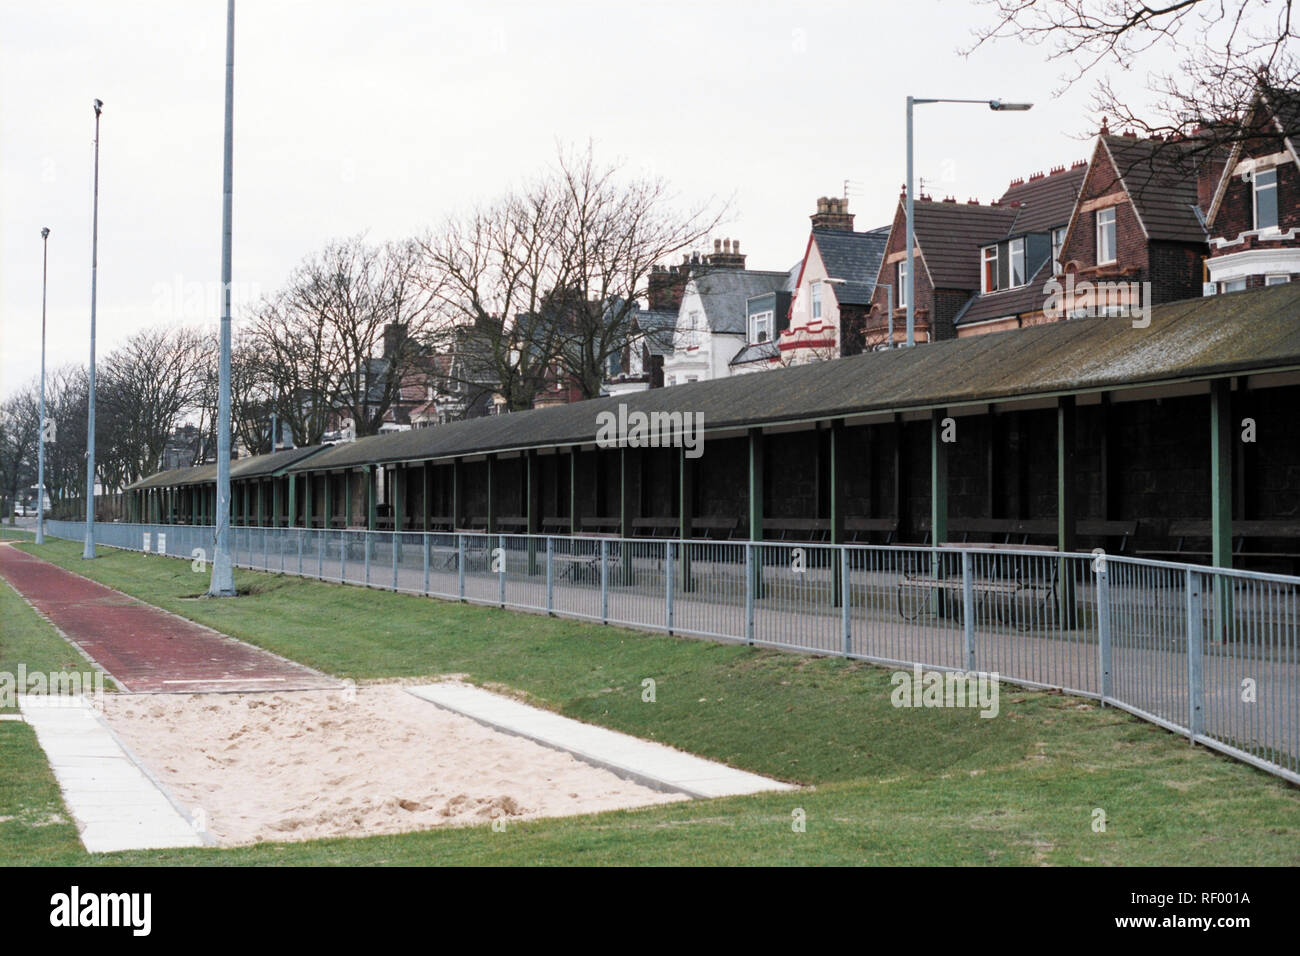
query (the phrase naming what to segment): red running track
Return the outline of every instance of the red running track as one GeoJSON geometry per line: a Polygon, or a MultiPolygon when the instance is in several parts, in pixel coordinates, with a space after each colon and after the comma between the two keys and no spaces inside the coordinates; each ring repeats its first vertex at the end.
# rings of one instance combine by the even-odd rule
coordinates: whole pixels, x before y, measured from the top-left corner
{"type": "Polygon", "coordinates": [[[343,685],[338,680],[152,606],[7,545],[0,545],[0,575],[126,691],[140,693],[177,693],[271,691],[337,688],[343,685]]]}

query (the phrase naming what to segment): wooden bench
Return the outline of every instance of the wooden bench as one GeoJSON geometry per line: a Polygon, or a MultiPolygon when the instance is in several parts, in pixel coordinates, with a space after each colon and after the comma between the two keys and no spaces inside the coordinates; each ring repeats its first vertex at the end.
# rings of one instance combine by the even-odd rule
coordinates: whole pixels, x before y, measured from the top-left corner
{"type": "MultiPolygon", "coordinates": [[[[981,544],[987,537],[988,543],[1028,545],[1031,537],[1057,537],[1058,525],[1056,519],[1014,519],[954,518],[947,523],[949,531],[951,541],[962,544],[981,544]]],[[[1120,538],[1120,543],[1116,553],[1125,553],[1131,539],[1136,535],[1139,522],[1095,519],[1078,519],[1075,525],[1076,535],[1087,537],[1120,538]]],[[[924,543],[930,544],[929,521],[923,521],[920,526],[925,529],[924,543]]]]}
{"type": "Polygon", "coordinates": [[[830,536],[830,523],[828,519],[812,518],[775,518],[763,520],[763,532],[766,540],[789,541],[803,543],[818,543],[828,541],[830,536]],[[768,538],[769,531],[775,533],[776,537],[768,538]]]}
{"type": "MultiPolygon", "coordinates": [[[[1232,522],[1232,556],[1244,560],[1281,560],[1300,561],[1300,550],[1277,551],[1245,550],[1247,541],[1266,539],[1293,541],[1300,539],[1300,521],[1287,519],[1277,520],[1248,520],[1232,522]]],[[[1168,530],[1169,537],[1175,540],[1175,549],[1139,550],[1139,556],[1180,560],[1194,558],[1209,561],[1213,556],[1212,550],[1186,547],[1188,540],[1208,542],[1212,535],[1212,521],[1171,521],[1168,530]]]]}
{"type": "Polygon", "coordinates": [[[633,519],[632,524],[633,536],[663,538],[676,538],[680,532],[680,521],[674,516],[661,516],[659,517],[641,517],[633,519]]]}
{"type": "Polygon", "coordinates": [[[846,517],[844,521],[845,536],[848,542],[863,542],[863,535],[878,534],[884,534],[884,544],[892,544],[897,535],[899,524],[898,517],[846,517]]]}
{"type": "Polygon", "coordinates": [[[541,520],[540,526],[543,534],[550,535],[569,535],[571,528],[571,519],[568,517],[546,517],[541,520]]]}
{"type": "Polygon", "coordinates": [[[510,516],[508,517],[498,517],[494,519],[496,527],[499,532],[505,533],[526,534],[528,526],[528,521],[527,517],[519,516],[510,516]]]}
{"type": "Polygon", "coordinates": [[[614,517],[592,517],[580,517],[579,526],[583,531],[578,532],[578,536],[617,537],[621,529],[621,519],[614,517]]]}
{"type": "MultiPolygon", "coordinates": [[[[1047,575],[1038,577],[1027,573],[1038,559],[1036,555],[1008,554],[1006,558],[991,562],[978,562],[971,581],[973,597],[986,606],[990,599],[1004,599],[995,607],[1008,612],[1025,596],[1046,608],[1055,603],[1059,561],[1047,560],[1047,575]]],[[[909,621],[916,620],[929,600],[919,599],[911,606],[905,603],[907,598],[927,598],[936,592],[943,597],[934,610],[941,615],[948,608],[952,616],[959,617],[963,606],[964,581],[960,570],[945,575],[944,566],[951,566],[953,562],[940,559],[938,568],[931,566],[926,554],[917,554],[926,567],[904,567],[897,591],[897,604],[900,617],[909,621]]],[[[984,550],[1019,552],[1035,552],[1045,557],[1058,553],[1054,546],[999,542],[973,545],[984,550]]],[[[953,550],[972,547],[967,542],[944,542],[938,548],[953,550]]],[[[1025,628],[1032,625],[1010,618],[1008,622],[1025,628]]]]}

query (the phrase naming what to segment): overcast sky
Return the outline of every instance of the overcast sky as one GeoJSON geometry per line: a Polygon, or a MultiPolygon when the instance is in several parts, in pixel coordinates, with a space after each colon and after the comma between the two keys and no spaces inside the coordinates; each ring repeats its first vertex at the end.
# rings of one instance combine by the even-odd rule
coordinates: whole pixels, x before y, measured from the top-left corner
{"type": "MultiPolygon", "coordinates": [[[[963,0],[895,2],[624,2],[476,0],[468,5],[400,0],[246,0],[237,7],[233,275],[240,299],[274,290],[302,257],[333,238],[364,232],[377,241],[417,233],[468,204],[487,199],[553,161],[557,144],[595,142],[598,156],[666,177],[686,202],[732,200],[734,217],[718,234],[739,239],[751,268],[785,269],[802,254],[816,197],[841,194],[847,178],[859,230],[889,223],[905,173],[904,96],[1032,99],[1033,112],[997,114],[976,106],[933,105],[917,108],[916,171],[935,197],[995,199],[1010,179],[1084,158],[1099,118],[1089,115],[1086,85],[1052,99],[1062,67],[1046,62],[1044,49],[1004,43],[964,59],[955,52],[991,11],[963,0]]],[[[225,2],[221,0],[2,1],[0,17],[0,394],[9,394],[39,373],[41,226],[50,226],[48,367],[88,357],[93,118],[92,98],[102,99],[97,347],[101,358],[135,329],[173,322],[215,323],[219,280],[225,2]]],[[[1113,77],[1142,101],[1143,71],[1113,77]]]]}

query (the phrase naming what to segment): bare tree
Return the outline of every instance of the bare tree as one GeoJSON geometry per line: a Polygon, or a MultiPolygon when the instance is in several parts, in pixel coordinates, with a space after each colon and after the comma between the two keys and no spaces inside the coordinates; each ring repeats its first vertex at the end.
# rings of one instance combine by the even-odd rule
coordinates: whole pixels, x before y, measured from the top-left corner
{"type": "Polygon", "coordinates": [[[486,381],[494,385],[507,410],[530,409],[536,395],[550,383],[560,343],[554,312],[546,307],[550,290],[563,287],[567,278],[560,240],[563,203],[553,181],[540,179],[524,190],[461,217],[449,219],[438,232],[419,241],[439,321],[430,339],[435,349],[455,353],[460,361],[447,371],[464,379],[454,384],[471,389],[486,381]]]}
{"type": "Polygon", "coordinates": [[[301,311],[295,308],[292,296],[286,291],[264,300],[258,305],[246,334],[248,346],[260,355],[277,398],[276,411],[289,428],[295,445],[301,447],[319,444],[328,428],[335,403],[335,356],[329,334],[327,317],[320,311],[301,311]]]}
{"type": "Polygon", "coordinates": [[[994,12],[989,23],[975,32],[975,42],[963,52],[968,54],[986,44],[1005,39],[1049,46],[1048,60],[1063,64],[1062,89],[1090,76],[1096,78],[1092,107],[1110,119],[1113,128],[1127,128],[1142,136],[1179,140],[1198,137],[1207,150],[1247,134],[1229,120],[1247,115],[1259,88],[1295,89],[1300,82],[1300,65],[1296,57],[1297,22],[1293,18],[1291,0],[1169,0],[1161,5],[1132,0],[983,0],[994,12]],[[1102,74],[1109,65],[1128,72],[1148,54],[1170,54],[1180,59],[1178,69],[1149,72],[1146,83],[1159,99],[1153,117],[1139,115],[1102,74]]]}
{"type": "Polygon", "coordinates": [[[30,384],[14,394],[0,406],[0,496],[0,500],[11,523],[14,515],[13,509],[25,489],[36,481],[37,444],[39,437],[39,413],[36,384],[30,384]]]}
{"type": "Polygon", "coordinates": [[[635,323],[640,301],[648,297],[649,279],[653,266],[699,244],[717,227],[727,207],[714,209],[711,202],[680,211],[666,180],[655,176],[626,177],[619,165],[598,162],[590,142],[584,150],[562,150],[557,177],[562,212],[559,254],[563,259],[564,294],[556,299],[561,310],[559,365],[586,399],[599,396],[613,357],[622,355],[626,348],[638,346],[646,333],[635,323]]]}

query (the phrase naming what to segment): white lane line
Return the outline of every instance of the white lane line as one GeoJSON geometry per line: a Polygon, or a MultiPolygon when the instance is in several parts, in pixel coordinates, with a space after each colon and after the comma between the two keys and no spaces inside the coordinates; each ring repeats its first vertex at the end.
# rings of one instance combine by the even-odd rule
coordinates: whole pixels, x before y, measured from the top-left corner
{"type": "Polygon", "coordinates": [[[795,789],[793,785],[737,769],[660,744],[567,718],[457,681],[407,687],[410,694],[493,727],[569,753],[579,759],[659,790],[684,793],[697,799],[795,789]]]}
{"type": "Polygon", "coordinates": [[[136,763],[108,726],[100,720],[89,700],[82,698],[73,706],[66,697],[45,698],[27,695],[18,700],[23,715],[34,729],[77,827],[83,844],[90,853],[140,849],[204,846],[205,840],[152,776],[136,763]]]}

